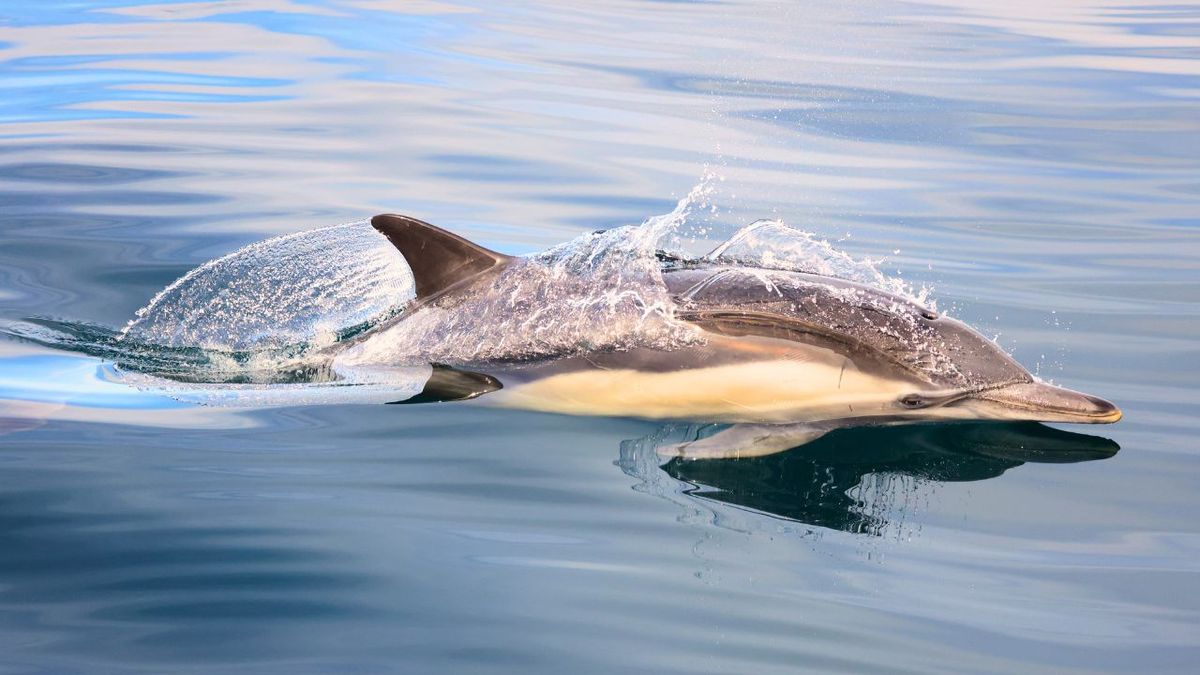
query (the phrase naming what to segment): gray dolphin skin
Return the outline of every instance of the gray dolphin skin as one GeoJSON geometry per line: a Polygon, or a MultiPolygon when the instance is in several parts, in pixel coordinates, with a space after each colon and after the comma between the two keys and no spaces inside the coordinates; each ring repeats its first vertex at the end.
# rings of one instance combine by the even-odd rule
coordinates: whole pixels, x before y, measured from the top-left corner
{"type": "MultiPolygon", "coordinates": [[[[494,405],[559,413],[712,422],[734,425],[712,437],[659,449],[661,454],[696,459],[756,456],[787,450],[841,427],[949,420],[995,420],[1113,424],[1123,415],[1115,405],[1100,398],[1041,382],[996,345],[963,323],[876,288],[833,277],[742,266],[712,256],[691,261],[661,255],[661,277],[675,305],[673,317],[694,327],[699,339],[678,349],[605,351],[532,362],[471,365],[452,378],[432,378],[419,400],[447,400],[481,396],[494,405]],[[448,393],[439,392],[435,381],[455,383],[448,393]]],[[[495,253],[427,223],[401,215],[379,215],[371,224],[394,244],[411,266],[418,295],[405,317],[430,306],[449,310],[491,282],[517,259],[495,253]]]]}

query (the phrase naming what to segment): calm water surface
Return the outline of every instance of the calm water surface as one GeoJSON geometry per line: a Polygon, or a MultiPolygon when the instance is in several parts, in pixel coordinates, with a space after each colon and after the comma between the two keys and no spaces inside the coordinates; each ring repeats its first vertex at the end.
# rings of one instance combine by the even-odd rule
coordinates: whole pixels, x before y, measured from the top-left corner
{"type": "Polygon", "coordinates": [[[647,448],[681,430],[632,420],[570,418],[460,406],[319,406],[236,412],[189,407],[102,381],[97,360],[0,339],[0,672],[871,672],[1193,672],[1200,657],[1200,405],[1200,8],[1129,0],[999,3],[941,0],[920,4],[607,2],[584,7],[513,3],[256,0],[154,4],[0,1],[0,320],[52,317],[119,327],[160,288],[199,263],[264,237],[396,211],[414,214],[512,254],[534,251],[587,231],[633,223],[666,211],[708,171],[718,189],[704,223],[716,240],[757,217],[783,217],[936,292],[941,306],[992,335],[1041,376],[1119,401],[1127,419],[1080,436],[1045,427],[981,425],[845,431],[785,454],[751,461],[657,465],[647,448]]]}

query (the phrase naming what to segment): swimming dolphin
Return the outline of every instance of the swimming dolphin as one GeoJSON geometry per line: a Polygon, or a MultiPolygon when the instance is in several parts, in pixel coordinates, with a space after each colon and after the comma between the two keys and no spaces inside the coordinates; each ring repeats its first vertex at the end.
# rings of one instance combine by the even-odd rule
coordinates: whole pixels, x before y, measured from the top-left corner
{"type": "MultiPolygon", "coordinates": [[[[795,447],[840,427],[946,420],[1000,420],[1112,424],[1122,417],[1118,407],[1102,399],[1039,381],[995,344],[961,322],[932,311],[908,299],[862,284],[822,275],[742,266],[711,256],[691,261],[661,254],[661,278],[675,306],[674,318],[692,326],[700,338],[677,349],[608,350],[546,360],[436,369],[417,401],[473,398],[484,394],[495,405],[549,412],[727,423],[734,426],[709,438],[660,449],[661,454],[690,458],[714,458],[764,455],[795,447]]],[[[373,217],[372,226],[390,240],[410,265],[417,294],[398,322],[434,308],[453,312],[467,298],[483,292],[520,259],[500,254],[415,218],[392,214],[373,217]]]]}

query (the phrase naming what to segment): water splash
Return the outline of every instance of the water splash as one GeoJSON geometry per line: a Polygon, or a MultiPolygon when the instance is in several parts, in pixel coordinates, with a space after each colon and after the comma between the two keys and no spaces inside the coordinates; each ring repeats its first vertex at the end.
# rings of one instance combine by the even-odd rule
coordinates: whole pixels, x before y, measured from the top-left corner
{"type": "Polygon", "coordinates": [[[148,393],[156,393],[182,402],[214,407],[253,408],[283,406],[349,404],[382,404],[404,401],[420,393],[433,371],[429,365],[380,368],[330,377],[328,371],[314,378],[287,382],[273,381],[205,383],[183,382],[146,373],[114,369],[112,378],[148,393]]]}
{"type": "Polygon", "coordinates": [[[132,369],[185,378],[196,372],[204,372],[211,364],[211,358],[200,349],[184,347],[174,348],[142,343],[132,339],[123,339],[120,332],[108,327],[85,323],[36,318],[26,320],[0,323],[0,333],[27,342],[86,355],[121,364],[132,369]]]}
{"type": "Polygon", "coordinates": [[[855,258],[813,233],[793,228],[778,220],[759,220],[744,227],[708,254],[705,260],[782,271],[802,272],[835,277],[864,284],[910,300],[929,309],[936,309],[930,288],[924,287],[915,289],[902,279],[885,274],[879,267],[885,259],[855,258]]]}
{"type": "Polygon", "coordinates": [[[637,226],[626,226],[588,234],[529,257],[514,261],[484,288],[452,306],[425,307],[338,357],[338,366],[429,361],[452,364],[511,361],[564,356],[598,350],[619,350],[646,347],[669,350],[700,340],[698,331],[690,324],[674,319],[675,307],[661,277],[661,264],[657,256],[660,240],[681,230],[692,212],[711,192],[710,181],[702,181],[667,214],[653,217],[637,226]]]}
{"type": "Polygon", "coordinates": [[[213,352],[295,352],[297,347],[320,348],[363,330],[396,313],[414,296],[412,276],[402,256],[366,220],[271,238],[246,247],[196,268],[157,294],[126,326],[119,339],[171,348],[198,348],[213,352]]]}
{"type": "Polygon", "coordinates": [[[40,319],[5,324],[0,330],[22,340],[93,356],[115,363],[111,377],[144,391],[204,405],[251,407],[316,403],[382,402],[405,399],[420,391],[425,380],[420,373],[390,371],[386,383],[371,374],[355,373],[353,378],[332,371],[326,348],[360,333],[399,313],[415,294],[410,270],[399,252],[365,220],[267,239],[195,268],[155,296],[121,331],[82,323],[40,319]]]}

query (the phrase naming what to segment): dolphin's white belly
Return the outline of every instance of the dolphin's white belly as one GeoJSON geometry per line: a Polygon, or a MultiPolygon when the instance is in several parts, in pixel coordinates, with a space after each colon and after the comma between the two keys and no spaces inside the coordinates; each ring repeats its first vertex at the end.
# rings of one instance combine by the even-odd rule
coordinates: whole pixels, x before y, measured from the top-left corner
{"type": "Polygon", "coordinates": [[[658,372],[629,369],[588,369],[557,374],[508,387],[489,396],[489,402],[501,406],[567,414],[625,416],[658,419],[682,419],[731,423],[752,422],[782,423],[883,415],[896,412],[896,400],[913,389],[911,383],[862,372],[848,358],[810,360],[778,359],[658,372]]]}

